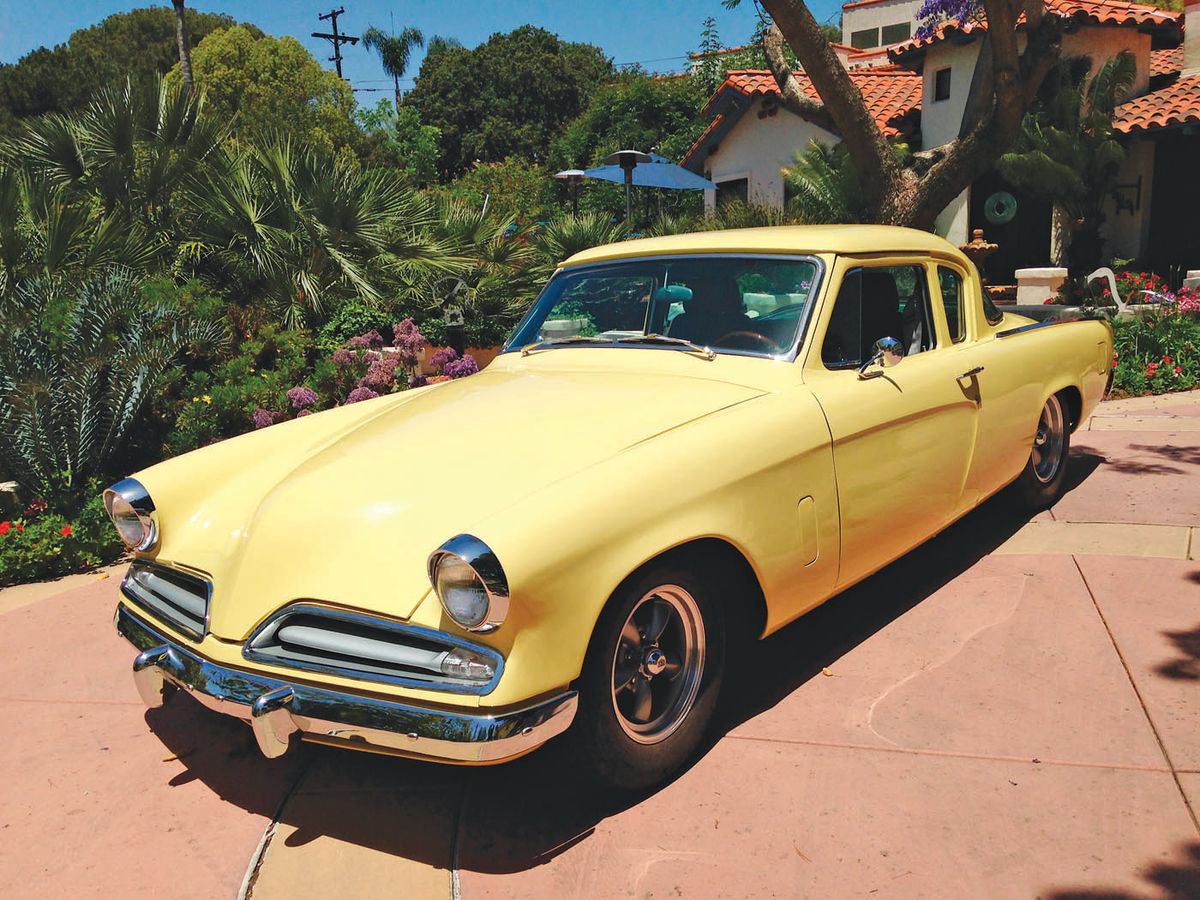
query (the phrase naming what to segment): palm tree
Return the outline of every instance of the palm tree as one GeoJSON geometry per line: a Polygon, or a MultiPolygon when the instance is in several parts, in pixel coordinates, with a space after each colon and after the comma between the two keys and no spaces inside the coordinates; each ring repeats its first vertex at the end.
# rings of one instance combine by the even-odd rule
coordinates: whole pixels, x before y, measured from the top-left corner
{"type": "Polygon", "coordinates": [[[997,166],[1004,178],[1016,186],[1053,203],[1062,214],[1069,230],[1068,259],[1074,274],[1086,273],[1102,263],[1103,241],[1099,230],[1104,221],[1103,205],[1110,194],[1126,151],[1118,140],[1112,122],[1116,106],[1126,97],[1136,80],[1136,57],[1127,49],[1108,59],[1089,80],[1091,60],[1085,57],[1061,61],[1056,71],[1047,76],[1038,99],[1023,120],[1021,134],[1013,150],[1002,156],[997,166]]]}
{"type": "Polygon", "coordinates": [[[449,272],[462,264],[428,233],[438,216],[432,202],[405,185],[401,173],[382,169],[363,171],[356,162],[318,148],[297,146],[284,136],[235,151],[210,171],[198,189],[194,239],[181,244],[182,255],[202,272],[215,272],[223,282],[237,284],[248,301],[264,297],[287,327],[321,323],[330,300],[355,296],[376,304],[394,296],[394,285],[416,272],[449,272]]]}
{"type": "Polygon", "coordinates": [[[368,50],[374,49],[379,53],[384,71],[394,78],[396,109],[401,106],[401,94],[398,81],[403,75],[409,63],[412,47],[424,47],[424,37],[421,31],[412,27],[405,27],[399,36],[389,35],[371,25],[362,36],[363,47],[368,50]]]}
{"type": "Polygon", "coordinates": [[[182,80],[185,89],[190,91],[193,85],[193,78],[185,13],[185,0],[172,0],[176,22],[176,34],[181,68],[182,80]]]}

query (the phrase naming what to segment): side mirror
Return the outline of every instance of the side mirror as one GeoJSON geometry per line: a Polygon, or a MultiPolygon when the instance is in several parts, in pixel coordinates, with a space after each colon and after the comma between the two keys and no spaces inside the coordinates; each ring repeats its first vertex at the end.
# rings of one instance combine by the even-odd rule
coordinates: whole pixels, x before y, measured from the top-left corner
{"type": "Polygon", "coordinates": [[[872,356],[858,370],[858,377],[863,380],[883,376],[883,369],[898,365],[905,355],[904,347],[898,339],[891,337],[884,337],[875,342],[872,356]],[[878,362],[881,368],[877,370],[868,371],[868,367],[878,362]]]}

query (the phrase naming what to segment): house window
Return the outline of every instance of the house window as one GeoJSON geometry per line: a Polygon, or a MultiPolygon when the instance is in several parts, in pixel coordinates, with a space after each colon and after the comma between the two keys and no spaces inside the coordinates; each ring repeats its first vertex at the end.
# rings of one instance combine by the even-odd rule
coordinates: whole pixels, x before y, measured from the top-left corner
{"type": "Polygon", "coordinates": [[[716,205],[720,206],[725,203],[734,200],[739,200],[744,203],[748,201],[748,178],[741,178],[718,182],[716,190],[716,205]]]}
{"type": "Polygon", "coordinates": [[[870,49],[879,46],[879,28],[872,28],[863,30],[852,32],[851,37],[851,46],[856,49],[870,49]]]}
{"type": "Polygon", "coordinates": [[[904,22],[883,27],[881,34],[883,45],[891,45],[908,39],[911,35],[911,22],[904,22]]]}
{"type": "Polygon", "coordinates": [[[951,67],[946,67],[936,71],[934,77],[934,101],[948,100],[950,96],[951,80],[951,67]]]}

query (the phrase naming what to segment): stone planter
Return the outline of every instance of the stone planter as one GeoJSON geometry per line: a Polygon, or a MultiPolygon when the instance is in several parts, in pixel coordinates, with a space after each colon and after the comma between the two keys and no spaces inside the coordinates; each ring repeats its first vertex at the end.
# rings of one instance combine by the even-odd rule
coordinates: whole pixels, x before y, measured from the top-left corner
{"type": "MultiPolygon", "coordinates": [[[[465,354],[472,356],[481,370],[497,356],[502,348],[501,344],[483,348],[469,347],[465,348],[465,354]]],[[[447,347],[436,347],[427,343],[424,348],[418,353],[418,363],[417,368],[420,373],[429,376],[436,375],[436,370],[428,363],[439,350],[448,349],[447,347]]]]}
{"type": "Polygon", "coordinates": [[[1066,268],[1049,267],[1045,268],[1028,268],[1016,270],[1015,275],[1017,281],[1016,304],[1020,306],[1031,306],[1040,305],[1055,296],[1069,274],[1066,268]]]}

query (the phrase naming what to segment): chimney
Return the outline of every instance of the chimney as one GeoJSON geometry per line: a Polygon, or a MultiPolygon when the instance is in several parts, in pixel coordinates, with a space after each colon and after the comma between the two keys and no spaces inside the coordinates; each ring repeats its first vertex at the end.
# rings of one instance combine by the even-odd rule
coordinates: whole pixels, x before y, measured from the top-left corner
{"type": "Polygon", "coordinates": [[[1187,0],[1185,7],[1184,22],[1184,55],[1182,77],[1200,75],[1200,0],[1187,0]]]}

